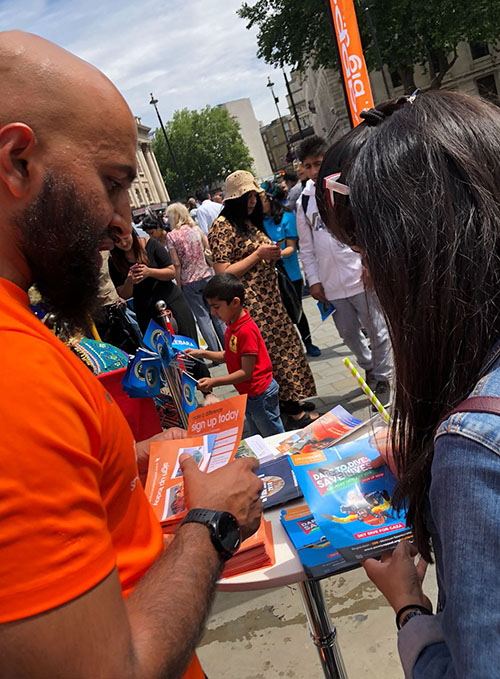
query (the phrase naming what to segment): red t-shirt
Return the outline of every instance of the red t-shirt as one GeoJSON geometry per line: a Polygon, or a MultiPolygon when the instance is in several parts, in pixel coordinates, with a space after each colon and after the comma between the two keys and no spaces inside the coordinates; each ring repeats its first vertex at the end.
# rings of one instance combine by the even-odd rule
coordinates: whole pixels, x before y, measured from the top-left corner
{"type": "Polygon", "coordinates": [[[260,395],[268,388],[273,376],[271,363],[267,349],[258,327],[250,317],[248,311],[244,310],[244,315],[233,324],[227,324],[225,335],[225,359],[229,374],[241,369],[241,357],[245,355],[256,355],[256,361],[254,370],[250,380],[240,382],[234,385],[238,392],[250,396],[260,395]]]}

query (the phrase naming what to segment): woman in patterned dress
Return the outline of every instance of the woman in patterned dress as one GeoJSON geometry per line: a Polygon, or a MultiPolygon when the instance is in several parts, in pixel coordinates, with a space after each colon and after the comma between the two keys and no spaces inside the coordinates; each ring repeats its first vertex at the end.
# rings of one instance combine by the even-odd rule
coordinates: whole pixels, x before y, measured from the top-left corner
{"type": "Polygon", "coordinates": [[[301,399],[314,396],[316,392],[313,376],[305,357],[301,342],[282,303],[278,285],[275,262],[281,255],[280,246],[273,243],[264,231],[262,206],[258,195],[262,190],[251,173],[239,169],[226,178],[226,195],[222,212],[210,228],[208,236],[216,273],[231,273],[239,277],[246,286],[246,307],[262,334],[272,362],[274,377],[279,384],[281,413],[288,416],[288,428],[298,428],[306,425],[314,418],[305,411],[311,409],[309,404],[301,404],[301,399]]]}

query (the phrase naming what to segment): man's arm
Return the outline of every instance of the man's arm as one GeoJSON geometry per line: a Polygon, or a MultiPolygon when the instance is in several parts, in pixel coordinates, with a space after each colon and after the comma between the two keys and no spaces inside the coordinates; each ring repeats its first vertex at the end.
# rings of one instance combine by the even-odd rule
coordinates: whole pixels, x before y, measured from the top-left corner
{"type": "MultiPolygon", "coordinates": [[[[2,675],[11,679],[56,677],[76,679],[93,677],[135,679],[178,678],[184,672],[200,636],[211,602],[216,581],[222,570],[223,562],[211,543],[208,528],[197,524],[188,524],[180,527],[174,541],[141,580],[129,598],[124,602],[116,568],[95,587],[78,598],[42,614],[0,626],[0,654],[2,658],[2,675]]],[[[226,511],[235,515],[245,538],[255,531],[260,520],[261,508],[260,495],[262,484],[253,472],[258,464],[248,458],[236,461],[208,475],[201,473],[193,459],[186,455],[182,462],[187,506],[226,511]]]]}
{"type": "Polygon", "coordinates": [[[299,201],[297,205],[296,223],[299,240],[300,256],[306,277],[310,286],[320,282],[320,280],[312,230],[307,221],[301,202],[299,201]]]}

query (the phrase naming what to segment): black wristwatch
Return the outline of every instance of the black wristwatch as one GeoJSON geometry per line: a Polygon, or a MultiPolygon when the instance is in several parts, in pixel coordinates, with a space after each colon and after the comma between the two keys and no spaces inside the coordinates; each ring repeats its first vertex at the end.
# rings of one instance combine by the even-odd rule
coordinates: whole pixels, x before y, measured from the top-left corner
{"type": "Polygon", "coordinates": [[[221,556],[226,560],[233,556],[241,544],[241,534],[239,526],[234,516],[231,513],[197,508],[190,510],[182,522],[182,524],[194,522],[206,525],[209,530],[212,543],[221,556]]]}

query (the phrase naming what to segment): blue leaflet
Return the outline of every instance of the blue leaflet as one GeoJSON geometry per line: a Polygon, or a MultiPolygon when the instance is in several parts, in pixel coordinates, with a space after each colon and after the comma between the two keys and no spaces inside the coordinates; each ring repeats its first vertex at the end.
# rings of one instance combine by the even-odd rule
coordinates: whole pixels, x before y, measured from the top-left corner
{"type": "Polygon", "coordinates": [[[346,561],[352,563],[394,548],[401,539],[410,537],[410,532],[406,527],[404,512],[397,512],[391,508],[391,498],[396,482],[386,465],[373,469],[369,463],[380,455],[368,436],[358,440],[311,453],[291,456],[291,463],[305,498],[322,533],[341,554],[346,561]]]}

